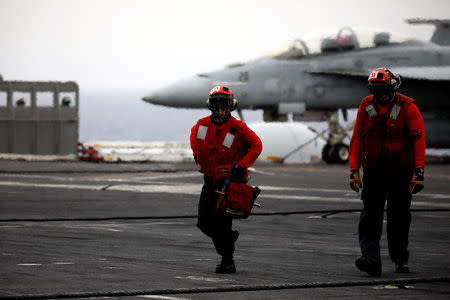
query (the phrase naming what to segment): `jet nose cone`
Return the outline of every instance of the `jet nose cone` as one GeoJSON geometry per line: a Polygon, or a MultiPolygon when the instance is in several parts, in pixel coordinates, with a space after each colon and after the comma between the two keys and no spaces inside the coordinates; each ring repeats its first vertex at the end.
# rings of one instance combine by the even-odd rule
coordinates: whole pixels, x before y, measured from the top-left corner
{"type": "Polygon", "coordinates": [[[143,96],[142,99],[143,101],[154,104],[159,105],[171,106],[173,99],[172,95],[168,95],[167,89],[163,88],[165,89],[158,89],[151,92],[143,96]]]}
{"type": "Polygon", "coordinates": [[[171,99],[174,97],[169,96],[167,92],[164,93],[164,90],[157,90],[145,95],[142,99],[143,101],[154,104],[160,105],[171,106],[172,103],[174,99],[171,99]]]}
{"type": "Polygon", "coordinates": [[[141,100],[154,104],[176,107],[193,108],[202,108],[206,107],[205,101],[212,86],[212,82],[207,79],[195,77],[191,77],[187,79],[181,80],[163,88],[158,89],[144,96],[141,100]]]}
{"type": "Polygon", "coordinates": [[[156,104],[160,104],[162,103],[158,103],[157,99],[154,95],[150,93],[151,94],[148,94],[143,97],[142,98],[143,101],[156,104]]]}

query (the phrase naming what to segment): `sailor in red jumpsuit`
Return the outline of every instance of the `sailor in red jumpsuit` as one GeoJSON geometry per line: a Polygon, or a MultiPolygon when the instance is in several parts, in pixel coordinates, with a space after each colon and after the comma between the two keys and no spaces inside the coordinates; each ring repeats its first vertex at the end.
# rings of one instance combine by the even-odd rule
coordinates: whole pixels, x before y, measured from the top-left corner
{"type": "Polygon", "coordinates": [[[409,256],[408,245],[408,237],[411,220],[410,207],[412,195],[419,192],[424,186],[425,135],[423,118],[413,99],[397,92],[400,82],[400,77],[395,75],[389,70],[385,68],[373,70],[368,79],[368,87],[372,95],[363,99],[359,107],[350,145],[350,187],[357,192],[362,187],[361,198],[364,206],[360,217],[359,228],[359,241],[362,254],[355,262],[357,268],[373,276],[381,276],[380,239],[382,234],[384,206],[387,199],[387,236],[390,259],[395,263],[395,271],[399,273],[409,273],[408,260],[409,256]],[[363,184],[361,184],[359,169],[362,164],[364,173],[363,184]]]}
{"type": "Polygon", "coordinates": [[[201,192],[198,210],[198,221],[197,225],[204,234],[211,238],[217,252],[222,258],[216,269],[216,273],[235,273],[236,269],[233,257],[235,247],[234,245],[239,235],[238,230],[232,230],[232,218],[216,212],[216,206],[220,191],[225,181],[230,179],[245,182],[248,176],[248,169],[254,162],[262,151],[262,143],[258,136],[243,122],[231,116],[231,111],[236,108],[237,102],[233,97],[232,90],[224,86],[216,86],[210,91],[207,103],[212,114],[199,120],[196,125],[192,127],[190,138],[191,146],[198,170],[204,174],[204,185],[201,192]]]}

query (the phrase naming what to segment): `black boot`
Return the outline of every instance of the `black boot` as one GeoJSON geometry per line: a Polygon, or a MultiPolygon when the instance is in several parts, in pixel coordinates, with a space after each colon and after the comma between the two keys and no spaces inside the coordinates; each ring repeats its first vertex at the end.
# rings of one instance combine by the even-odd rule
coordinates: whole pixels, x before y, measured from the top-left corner
{"type": "Polygon", "coordinates": [[[408,264],[409,256],[409,252],[407,249],[400,258],[396,260],[394,260],[395,264],[395,272],[398,273],[410,273],[410,270],[408,264]]]}
{"type": "Polygon", "coordinates": [[[233,234],[232,232],[233,238],[233,242],[236,242],[239,236],[239,231],[237,230],[233,230],[233,234]]]}
{"type": "Polygon", "coordinates": [[[221,263],[217,265],[216,268],[215,272],[218,273],[227,274],[236,273],[236,269],[233,257],[229,258],[222,257],[221,263]]]}
{"type": "Polygon", "coordinates": [[[355,262],[356,267],[360,270],[363,271],[367,272],[370,276],[377,277],[381,276],[381,261],[374,258],[362,256],[358,258],[357,258],[355,262]]]}
{"type": "Polygon", "coordinates": [[[409,270],[408,262],[406,261],[401,261],[399,262],[395,262],[396,267],[395,268],[395,272],[398,273],[410,273],[410,268],[409,270]]]}

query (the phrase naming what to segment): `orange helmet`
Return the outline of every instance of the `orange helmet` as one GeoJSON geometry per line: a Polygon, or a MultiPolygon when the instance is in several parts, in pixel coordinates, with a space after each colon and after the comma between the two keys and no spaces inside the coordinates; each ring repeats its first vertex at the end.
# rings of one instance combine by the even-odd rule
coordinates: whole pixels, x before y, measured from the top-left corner
{"type": "Polygon", "coordinates": [[[233,95],[232,91],[228,87],[218,85],[220,86],[216,86],[210,90],[209,95],[211,97],[217,96],[220,94],[224,94],[220,96],[227,96],[232,97],[233,95]]]}
{"type": "Polygon", "coordinates": [[[370,92],[374,95],[375,99],[380,101],[385,102],[392,99],[395,92],[400,85],[400,77],[393,74],[389,69],[385,68],[377,68],[371,72],[368,78],[368,88],[370,92]]]}
{"type": "Polygon", "coordinates": [[[209,97],[207,101],[208,108],[211,110],[215,107],[220,104],[222,106],[228,106],[230,110],[231,111],[236,110],[235,109],[237,105],[237,101],[238,100],[234,99],[233,94],[231,89],[225,86],[214,86],[209,93],[209,97]]]}
{"type": "Polygon", "coordinates": [[[399,83],[398,77],[396,77],[389,69],[382,67],[384,68],[378,68],[372,71],[369,76],[368,79],[368,85],[371,86],[376,85],[380,85],[391,86],[395,91],[398,87],[399,83]]]}
{"type": "Polygon", "coordinates": [[[220,123],[224,121],[229,118],[230,113],[237,107],[237,102],[234,98],[231,89],[225,86],[214,86],[209,93],[209,97],[207,101],[208,108],[212,111],[212,115],[216,121],[220,123]]]}

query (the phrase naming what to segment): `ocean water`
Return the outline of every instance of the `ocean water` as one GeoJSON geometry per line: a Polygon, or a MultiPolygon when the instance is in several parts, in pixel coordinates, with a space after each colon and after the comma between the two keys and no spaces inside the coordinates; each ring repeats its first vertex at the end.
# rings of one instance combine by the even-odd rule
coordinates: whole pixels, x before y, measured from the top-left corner
{"type": "MultiPolygon", "coordinates": [[[[79,140],[83,142],[102,141],[139,141],[144,142],[165,141],[188,142],[191,128],[200,118],[209,115],[210,111],[206,109],[185,109],[171,108],[152,104],[142,101],[141,98],[145,95],[145,91],[113,92],[80,92],[80,109],[79,140]]],[[[246,111],[244,113],[244,120],[248,123],[255,122],[262,119],[262,111],[246,111]]],[[[237,113],[233,112],[234,117],[238,117],[237,113]]]]}
{"type": "MultiPolygon", "coordinates": [[[[138,91],[134,90],[126,91],[87,91],[82,89],[80,93],[79,128],[79,141],[84,142],[116,141],[157,142],[189,142],[190,129],[202,117],[210,115],[210,111],[206,109],[183,109],[154,105],[140,100],[148,92],[144,90],[138,91]]],[[[249,124],[263,120],[263,111],[243,110],[244,121],[249,124]]],[[[304,124],[319,132],[327,128],[327,122],[305,122],[304,124]]],[[[450,156],[450,149],[427,149],[427,154],[431,154],[441,156],[445,155],[450,156]]],[[[356,109],[348,111],[349,119],[345,122],[340,112],[340,122],[343,126],[356,119],[356,109]]],[[[6,105],[6,93],[0,94],[0,105],[6,105]]],[[[29,94],[19,93],[15,97],[24,97],[29,104],[29,94]]],[[[46,100],[50,106],[53,100],[50,94],[46,100]]],[[[233,112],[234,117],[240,118],[237,113],[233,112]]],[[[349,144],[349,138],[347,137],[344,142],[349,144]]],[[[350,137],[353,131],[348,131],[350,137]]]]}

